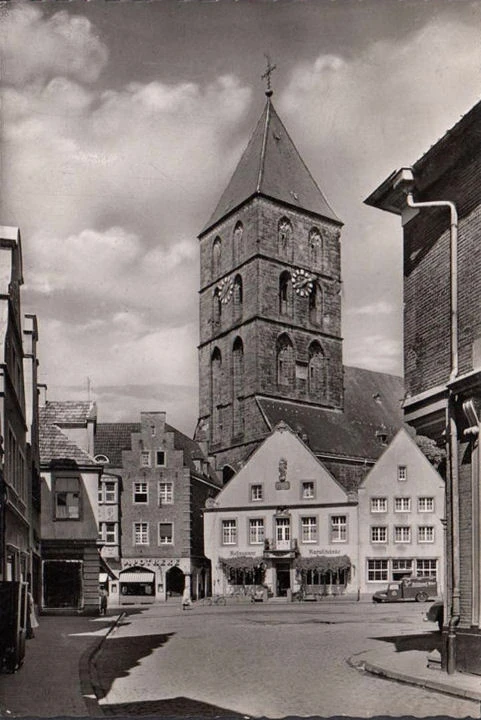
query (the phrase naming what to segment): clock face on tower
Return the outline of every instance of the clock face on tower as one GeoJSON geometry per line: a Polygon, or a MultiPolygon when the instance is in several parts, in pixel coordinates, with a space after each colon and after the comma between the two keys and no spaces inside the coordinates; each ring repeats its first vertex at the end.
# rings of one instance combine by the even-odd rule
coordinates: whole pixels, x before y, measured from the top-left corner
{"type": "Polygon", "coordinates": [[[292,274],[292,283],[296,293],[302,297],[306,297],[310,295],[313,289],[315,280],[315,275],[306,270],[302,269],[295,269],[292,274]]]}
{"type": "Polygon", "coordinates": [[[234,282],[232,278],[225,278],[221,280],[217,286],[217,289],[221,303],[225,304],[228,303],[231,298],[233,291],[234,286],[234,282]]]}

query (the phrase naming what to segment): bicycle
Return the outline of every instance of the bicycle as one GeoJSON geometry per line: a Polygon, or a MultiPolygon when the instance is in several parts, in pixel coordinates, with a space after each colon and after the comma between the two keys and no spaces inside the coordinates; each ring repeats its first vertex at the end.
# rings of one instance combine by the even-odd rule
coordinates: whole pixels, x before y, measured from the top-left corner
{"type": "Polygon", "coordinates": [[[226,605],[226,599],[224,595],[214,595],[207,598],[206,599],[206,604],[210,606],[213,605],[226,605]]]}

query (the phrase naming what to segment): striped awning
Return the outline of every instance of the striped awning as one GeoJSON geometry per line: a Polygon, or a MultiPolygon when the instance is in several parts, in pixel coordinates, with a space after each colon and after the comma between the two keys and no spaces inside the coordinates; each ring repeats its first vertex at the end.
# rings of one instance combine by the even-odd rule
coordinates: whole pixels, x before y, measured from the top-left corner
{"type": "Polygon", "coordinates": [[[119,582],[123,583],[128,582],[143,583],[147,583],[154,582],[155,576],[154,572],[126,572],[120,574],[119,578],[119,582]]]}
{"type": "Polygon", "coordinates": [[[348,570],[352,564],[350,559],[347,555],[337,556],[328,556],[320,555],[322,556],[302,557],[298,557],[296,560],[296,568],[299,570],[311,570],[321,572],[334,572],[340,570],[348,570]]]}

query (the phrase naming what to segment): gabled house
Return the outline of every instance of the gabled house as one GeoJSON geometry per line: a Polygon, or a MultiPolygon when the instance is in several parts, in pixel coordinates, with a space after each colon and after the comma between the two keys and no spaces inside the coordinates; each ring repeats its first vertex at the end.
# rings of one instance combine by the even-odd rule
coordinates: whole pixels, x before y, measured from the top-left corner
{"type": "Polygon", "coordinates": [[[40,409],[40,440],[42,512],[41,518],[42,574],[42,612],[72,611],[87,614],[97,614],[99,605],[99,581],[100,559],[98,507],[98,489],[102,468],[89,452],[93,447],[93,436],[96,418],[95,404],[81,401],[47,402],[40,409]]]}
{"type": "Polygon", "coordinates": [[[95,458],[104,465],[104,474],[101,479],[101,489],[105,508],[106,491],[111,491],[112,505],[116,486],[120,494],[120,522],[113,516],[107,521],[107,509],[102,511],[101,529],[104,555],[111,567],[115,567],[117,578],[109,583],[109,604],[114,605],[145,604],[163,602],[186,591],[195,599],[204,596],[210,584],[210,568],[204,553],[204,544],[202,514],[206,500],[218,493],[221,485],[197,443],[167,423],[165,412],[141,412],[140,423],[98,423],[95,439],[95,458]],[[113,566],[110,555],[115,553],[119,542],[120,546],[120,561],[113,566]]]}
{"type": "Polygon", "coordinates": [[[444,548],[445,484],[438,472],[428,460],[407,430],[402,428],[365,478],[358,490],[359,512],[359,583],[361,593],[373,593],[393,581],[398,581],[405,577],[429,577],[437,580],[439,592],[444,592],[444,548]]]}
{"type": "Polygon", "coordinates": [[[319,594],[351,592],[357,589],[358,548],[357,501],[333,476],[292,429],[282,421],[252,454],[245,464],[214,499],[209,499],[204,512],[205,551],[212,564],[213,594],[229,594],[264,583],[269,593],[277,597],[287,597],[302,586],[315,587],[319,594]]]}

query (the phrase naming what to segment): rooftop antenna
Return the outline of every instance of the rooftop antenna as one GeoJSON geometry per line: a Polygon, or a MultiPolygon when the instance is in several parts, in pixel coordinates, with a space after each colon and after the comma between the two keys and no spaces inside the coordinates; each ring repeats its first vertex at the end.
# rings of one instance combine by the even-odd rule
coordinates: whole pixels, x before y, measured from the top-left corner
{"type": "Polygon", "coordinates": [[[266,61],[266,66],[267,64],[266,70],[261,77],[261,78],[266,80],[267,85],[266,96],[270,98],[273,94],[273,90],[271,88],[271,76],[274,70],[276,69],[276,65],[272,65],[270,60],[270,56],[268,54],[264,54],[266,61]]]}

